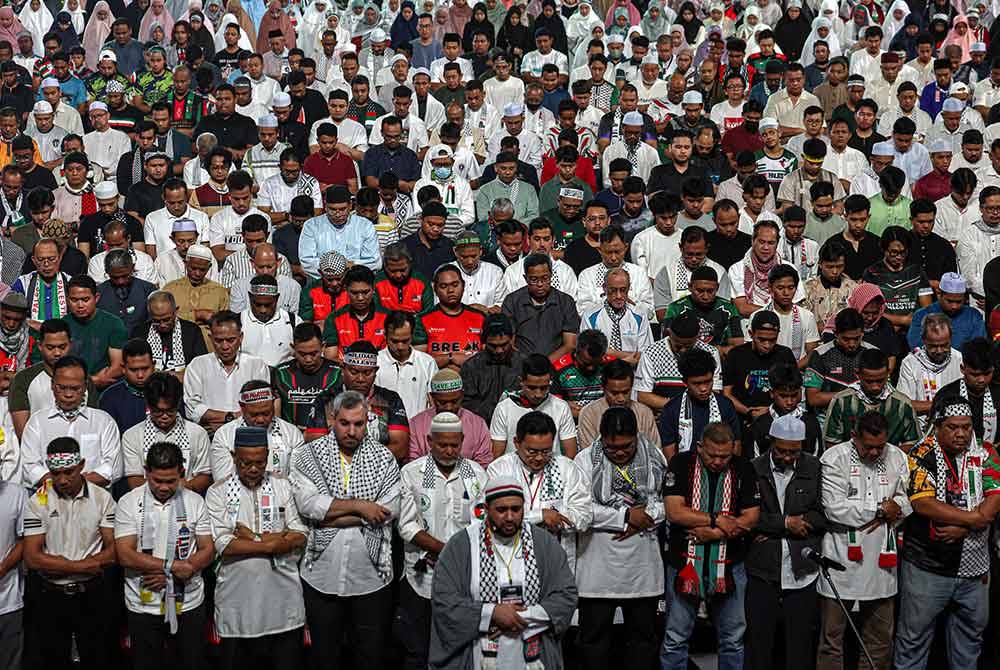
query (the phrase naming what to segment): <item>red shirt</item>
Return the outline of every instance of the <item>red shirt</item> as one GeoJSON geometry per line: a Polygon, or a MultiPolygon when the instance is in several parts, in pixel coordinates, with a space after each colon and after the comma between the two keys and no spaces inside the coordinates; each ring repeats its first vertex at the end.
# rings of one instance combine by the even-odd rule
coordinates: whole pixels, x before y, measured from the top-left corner
{"type": "MultiPolygon", "coordinates": [[[[593,161],[585,157],[581,157],[577,159],[575,175],[587,184],[591,189],[594,194],[598,192],[593,161]]],[[[555,157],[549,155],[543,162],[541,180],[542,185],[557,175],[558,169],[555,157]]]]}
{"type": "Polygon", "coordinates": [[[305,173],[315,178],[323,185],[336,185],[347,186],[349,179],[357,179],[357,171],[354,161],[348,156],[337,151],[330,159],[325,158],[319,153],[309,154],[302,168],[305,173]]]}
{"type": "Polygon", "coordinates": [[[349,307],[345,307],[330,314],[325,320],[323,330],[323,341],[326,346],[338,346],[342,350],[359,340],[365,340],[373,344],[378,349],[383,349],[386,345],[384,323],[388,312],[373,306],[367,318],[361,322],[351,311],[349,307]]]}
{"type": "Polygon", "coordinates": [[[476,351],[480,350],[482,328],[485,318],[485,314],[475,309],[463,306],[462,311],[456,315],[447,315],[438,305],[420,317],[427,340],[427,352],[433,355],[443,353],[467,351],[476,351]]]}
{"type": "Polygon", "coordinates": [[[932,171],[915,182],[912,189],[912,196],[914,200],[919,199],[928,199],[934,202],[950,194],[951,192],[951,172],[940,173],[933,169],[932,171]]]}
{"type": "Polygon", "coordinates": [[[763,149],[763,142],[758,133],[749,133],[742,124],[741,126],[727,130],[722,140],[721,147],[723,153],[736,155],[742,151],[746,150],[755,152],[763,149]]]}
{"type": "Polygon", "coordinates": [[[334,301],[321,284],[311,288],[307,294],[306,305],[299,310],[304,320],[323,321],[332,311],[341,309],[347,306],[349,302],[349,294],[345,291],[340,291],[334,301]]]}
{"type": "Polygon", "coordinates": [[[375,290],[380,305],[387,310],[399,310],[417,314],[430,308],[433,304],[433,296],[430,284],[421,277],[415,274],[401,287],[391,282],[383,272],[376,277],[375,290]]]}

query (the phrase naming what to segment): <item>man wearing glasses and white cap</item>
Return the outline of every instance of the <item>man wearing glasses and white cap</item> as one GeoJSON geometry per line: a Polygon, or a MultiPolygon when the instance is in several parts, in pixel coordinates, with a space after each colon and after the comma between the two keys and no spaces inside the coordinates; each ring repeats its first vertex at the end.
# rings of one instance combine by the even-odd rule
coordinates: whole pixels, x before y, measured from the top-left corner
{"type": "Polygon", "coordinates": [[[107,179],[114,179],[120,157],[131,150],[131,142],[129,138],[124,132],[111,128],[109,124],[110,118],[109,108],[104,102],[91,102],[88,113],[93,130],[83,137],[85,151],[91,160],[103,169],[107,179]]]}

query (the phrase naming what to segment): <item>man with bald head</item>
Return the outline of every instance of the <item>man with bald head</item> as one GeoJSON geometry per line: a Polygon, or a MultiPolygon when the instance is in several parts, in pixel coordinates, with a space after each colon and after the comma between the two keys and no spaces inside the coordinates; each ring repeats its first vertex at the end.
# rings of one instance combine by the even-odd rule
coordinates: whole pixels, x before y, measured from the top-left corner
{"type": "Polygon", "coordinates": [[[279,298],[277,309],[297,314],[300,300],[301,286],[288,275],[281,273],[281,267],[288,268],[288,262],[279,254],[271,243],[263,242],[255,245],[251,262],[252,272],[240,278],[233,283],[230,289],[230,308],[234,311],[242,311],[248,306],[247,299],[250,283],[254,276],[261,275],[275,276],[278,282],[279,298]]]}

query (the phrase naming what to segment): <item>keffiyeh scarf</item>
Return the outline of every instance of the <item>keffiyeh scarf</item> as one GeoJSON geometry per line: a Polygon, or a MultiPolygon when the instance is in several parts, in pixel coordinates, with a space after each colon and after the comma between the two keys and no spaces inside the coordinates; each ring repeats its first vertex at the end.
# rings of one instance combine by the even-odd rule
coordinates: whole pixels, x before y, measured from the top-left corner
{"type": "MultiPolygon", "coordinates": [[[[885,523],[885,538],[878,561],[879,568],[894,568],[898,563],[896,534],[894,526],[885,523]]],[[[850,452],[851,456],[849,483],[849,498],[855,492],[861,492],[862,464],[856,448],[851,448],[850,452]]],[[[875,464],[877,479],[876,485],[878,489],[876,500],[880,501],[888,498],[890,490],[887,467],[883,458],[879,458],[875,464]]],[[[863,559],[863,552],[857,529],[851,527],[848,531],[848,560],[860,563],[863,559]]]]}
{"type": "Polygon", "coordinates": [[[154,327],[150,327],[147,337],[147,341],[152,351],[152,357],[157,370],[166,371],[183,369],[186,365],[186,358],[183,350],[182,329],[179,322],[175,322],[170,338],[169,352],[164,349],[163,335],[154,327]]]}
{"type": "Polygon", "coordinates": [[[914,358],[929,372],[933,374],[939,374],[947,367],[950,362],[951,356],[951,351],[942,363],[936,363],[931,360],[928,355],[925,347],[920,347],[913,351],[914,358]]]}
{"type": "Polygon", "coordinates": [[[592,447],[592,494],[595,502],[608,507],[621,508],[647,504],[648,500],[658,495],[662,484],[664,473],[664,462],[653,453],[657,448],[640,434],[637,438],[636,452],[631,462],[622,468],[611,462],[605,455],[602,444],[596,442],[592,447]]]}
{"type": "Polygon", "coordinates": [[[7,354],[9,358],[13,360],[15,366],[14,370],[19,370],[24,368],[27,362],[30,342],[30,337],[28,329],[27,320],[24,320],[18,329],[10,333],[5,329],[0,326],[0,350],[7,354]]]}
{"type": "MultiPolygon", "coordinates": [[[[296,451],[294,455],[296,466],[317,488],[320,492],[336,499],[356,499],[378,501],[385,492],[399,481],[399,471],[390,452],[386,449],[379,449],[366,441],[355,452],[348,470],[344,471],[339,448],[335,437],[331,432],[324,439],[311,442],[296,451]]],[[[361,530],[369,557],[382,579],[388,583],[392,574],[391,558],[389,550],[390,530],[387,525],[375,527],[364,525],[361,530]]],[[[312,522],[307,547],[305,568],[310,569],[312,564],[320,557],[341,529],[319,527],[318,523],[312,522]]]]}
{"type": "MultiPolygon", "coordinates": [[[[731,573],[727,568],[727,540],[703,544],[697,543],[692,539],[688,543],[686,564],[677,575],[674,586],[677,593],[696,601],[706,599],[714,595],[722,595],[733,591],[734,585],[731,573]]],[[[695,511],[710,512],[722,516],[732,516],[736,494],[736,475],[731,463],[719,477],[715,486],[714,497],[710,496],[711,479],[699,455],[692,459],[689,475],[690,505],[695,511]]]]}
{"type": "Polygon", "coordinates": [[[749,255],[749,262],[744,261],[744,296],[751,304],[760,305],[767,304],[771,299],[768,280],[769,273],[778,263],[778,257],[776,253],[767,263],[762,263],[757,259],[755,254],[751,251],[749,255]]]}
{"type": "MultiPolygon", "coordinates": [[[[997,422],[997,412],[990,388],[987,387],[983,396],[982,416],[983,428],[983,444],[990,445],[994,444],[996,438],[997,422]]],[[[959,393],[964,399],[971,400],[965,380],[963,378],[959,380],[959,393]]]]}
{"type": "MultiPolygon", "coordinates": [[[[185,583],[171,576],[172,563],[176,560],[187,560],[195,547],[193,532],[189,525],[183,495],[184,489],[181,485],[167,504],[171,505],[173,514],[168,516],[168,522],[166,540],[167,554],[164,558],[164,572],[167,577],[161,606],[171,634],[176,634],[178,626],[178,615],[182,612],[185,587],[185,583]]],[[[143,498],[138,512],[140,519],[140,552],[152,555],[156,544],[153,518],[154,502],[148,484],[144,489],[143,498]]],[[[152,592],[140,590],[140,599],[145,603],[151,602],[154,596],[152,592]]]]}
{"type": "MultiPolygon", "coordinates": [[[[479,493],[479,484],[475,473],[468,460],[460,457],[454,467],[462,481],[469,501],[475,501],[479,493]]],[[[422,472],[422,489],[428,492],[435,491],[437,484],[437,478],[434,473],[437,469],[436,461],[428,454],[422,472]]],[[[421,522],[425,531],[429,531],[430,525],[429,517],[433,516],[428,505],[426,509],[421,508],[421,522]]]]}
{"type": "MultiPolygon", "coordinates": [[[[677,449],[678,453],[689,451],[692,445],[693,437],[693,411],[690,399],[687,391],[684,391],[681,401],[681,410],[678,425],[680,441],[677,449]]],[[[708,422],[713,423],[721,421],[721,413],[716,395],[713,391],[709,398],[709,415],[708,422]]]]}
{"type": "Polygon", "coordinates": [[[611,333],[609,339],[609,350],[616,351],[621,351],[623,346],[622,342],[621,323],[628,311],[626,307],[620,310],[615,309],[608,301],[605,301],[605,310],[611,322],[611,333]]]}
{"type": "MultiPolygon", "coordinates": [[[[983,471],[990,457],[989,452],[982,448],[973,436],[971,446],[964,453],[954,457],[954,465],[946,459],[943,449],[937,445],[935,435],[926,438],[931,446],[936,460],[936,476],[935,497],[939,502],[967,511],[973,511],[984,499],[983,480],[983,471]]],[[[959,562],[959,574],[972,573],[982,574],[989,567],[987,561],[982,565],[976,565],[979,556],[988,556],[987,546],[990,530],[987,528],[979,531],[971,530],[963,540],[959,562]]],[[[937,540],[935,524],[930,523],[930,541],[937,540]]]]}
{"type": "Polygon", "coordinates": [[[526,470],[522,468],[522,473],[524,477],[527,494],[526,500],[528,509],[533,508],[536,498],[540,501],[561,501],[564,493],[564,484],[561,470],[555,458],[551,457],[539,474],[539,483],[533,488],[531,484],[529,474],[525,474],[526,470]]]}
{"type": "Polygon", "coordinates": [[[171,429],[165,433],[154,424],[149,416],[144,420],[142,442],[142,459],[144,463],[149,450],[153,444],[160,442],[167,442],[177,445],[184,456],[187,464],[190,451],[190,441],[184,418],[178,415],[171,429]]]}
{"type": "MultiPolygon", "coordinates": [[[[285,529],[275,514],[275,502],[274,491],[270,476],[265,474],[258,489],[260,504],[256,506],[257,517],[256,521],[258,532],[263,533],[279,532],[285,529]]],[[[229,523],[235,528],[241,504],[241,492],[244,487],[238,475],[234,473],[226,479],[226,510],[229,517],[229,523]]]]}
{"type": "MultiPolygon", "coordinates": [[[[800,310],[798,306],[793,304],[791,310],[792,319],[791,334],[791,349],[797,360],[804,355],[804,329],[800,310]]],[[[763,308],[768,311],[771,311],[780,316],[772,300],[763,308]]]]}

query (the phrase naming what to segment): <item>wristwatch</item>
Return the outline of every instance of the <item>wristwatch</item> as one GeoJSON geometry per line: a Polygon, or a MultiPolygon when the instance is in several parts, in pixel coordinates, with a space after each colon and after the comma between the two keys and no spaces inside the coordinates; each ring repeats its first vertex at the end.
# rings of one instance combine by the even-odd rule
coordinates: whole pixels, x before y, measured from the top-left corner
{"type": "Polygon", "coordinates": [[[710,527],[712,528],[716,528],[717,517],[717,513],[713,512],[710,512],[710,527]]]}

